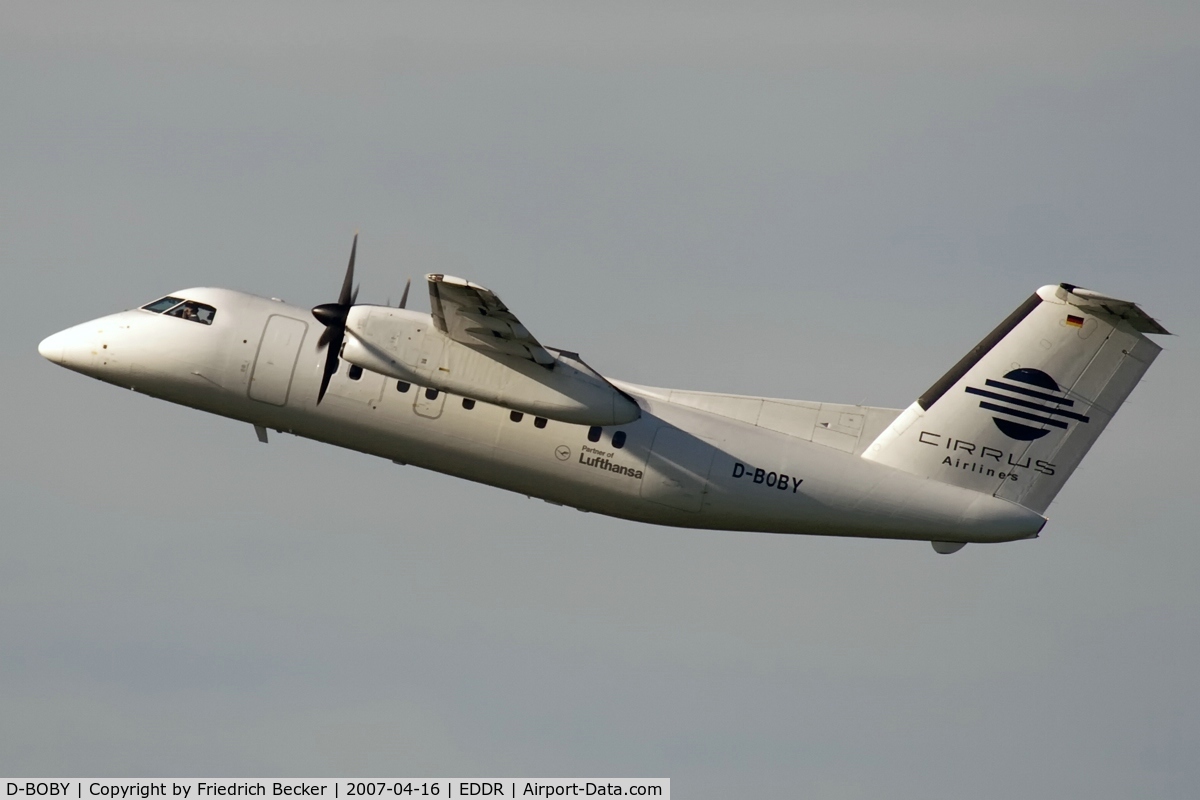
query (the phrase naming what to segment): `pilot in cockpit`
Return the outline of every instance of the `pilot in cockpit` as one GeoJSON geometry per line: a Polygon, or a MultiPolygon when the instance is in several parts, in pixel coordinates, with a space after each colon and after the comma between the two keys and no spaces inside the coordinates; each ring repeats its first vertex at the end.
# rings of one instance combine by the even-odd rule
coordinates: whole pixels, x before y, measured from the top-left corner
{"type": "Polygon", "coordinates": [[[217,310],[212,306],[175,297],[166,297],[142,307],[144,310],[176,317],[206,325],[211,325],[217,310]]]}

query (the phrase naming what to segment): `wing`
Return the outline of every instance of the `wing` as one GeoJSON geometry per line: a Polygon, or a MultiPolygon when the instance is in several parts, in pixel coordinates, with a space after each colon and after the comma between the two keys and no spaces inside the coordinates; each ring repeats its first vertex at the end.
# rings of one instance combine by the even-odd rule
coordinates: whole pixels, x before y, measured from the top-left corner
{"type": "Polygon", "coordinates": [[[430,273],[427,277],[434,325],[451,339],[484,353],[506,355],[527,359],[551,369],[557,361],[530,333],[492,291],[457,277],[430,273]]]}

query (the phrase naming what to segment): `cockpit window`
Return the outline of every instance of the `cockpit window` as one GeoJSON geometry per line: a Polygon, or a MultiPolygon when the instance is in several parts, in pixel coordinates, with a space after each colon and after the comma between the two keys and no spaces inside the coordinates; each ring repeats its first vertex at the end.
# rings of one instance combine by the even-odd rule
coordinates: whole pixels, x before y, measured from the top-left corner
{"type": "Polygon", "coordinates": [[[208,325],[212,324],[216,311],[212,306],[172,296],[168,296],[143,306],[142,309],[155,313],[164,313],[169,316],[173,316],[208,325]]]}
{"type": "Polygon", "coordinates": [[[216,311],[212,306],[191,301],[185,301],[166,312],[167,316],[173,316],[208,325],[212,324],[216,311]]]}
{"type": "Polygon", "coordinates": [[[143,309],[157,313],[161,313],[183,302],[183,298],[172,297],[168,296],[142,307],[143,309]]]}

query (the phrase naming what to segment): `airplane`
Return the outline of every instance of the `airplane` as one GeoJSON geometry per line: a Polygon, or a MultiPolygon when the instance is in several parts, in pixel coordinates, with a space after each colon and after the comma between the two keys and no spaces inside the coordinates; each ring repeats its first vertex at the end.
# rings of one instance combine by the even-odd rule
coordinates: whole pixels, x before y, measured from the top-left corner
{"type": "Polygon", "coordinates": [[[1169,333],[1135,304],[1065,283],[1042,286],[904,410],[659,388],[609,378],[594,370],[576,352],[542,345],[492,290],[443,273],[426,275],[431,314],[407,309],[408,284],[398,307],[356,303],[356,233],[338,300],[306,309],[239,291],[195,287],[55,333],[39,343],[39,353],[50,361],[110,384],[251,424],[264,444],[271,428],[591,512],[654,524],[688,528],[929,541],[937,553],[954,553],[968,543],[992,543],[1037,538],[1047,521],[1043,513],[1162,349],[1146,335],[1169,333]]]}

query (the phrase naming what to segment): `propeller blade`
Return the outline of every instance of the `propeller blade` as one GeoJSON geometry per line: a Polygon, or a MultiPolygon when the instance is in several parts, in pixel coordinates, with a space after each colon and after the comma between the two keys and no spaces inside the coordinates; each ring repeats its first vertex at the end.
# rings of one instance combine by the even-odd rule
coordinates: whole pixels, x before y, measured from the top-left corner
{"type": "Polygon", "coordinates": [[[352,304],[351,290],[353,285],[354,271],[358,233],[356,232],[353,239],[352,248],[346,273],[341,291],[339,295],[338,303],[344,306],[348,304],[352,304]]]}
{"type": "Polygon", "coordinates": [[[317,400],[317,404],[319,405],[325,394],[331,379],[332,375],[336,372],[338,364],[338,352],[340,348],[340,341],[336,347],[331,345],[328,349],[317,400]]]}
{"type": "Polygon", "coordinates": [[[318,305],[312,309],[312,315],[325,327],[318,339],[317,346],[326,348],[326,356],[316,404],[321,402],[327,390],[332,376],[336,372],[344,339],[348,315],[358,296],[358,287],[354,285],[354,270],[358,235],[357,231],[354,236],[349,262],[337,302],[318,305]]]}
{"type": "Polygon", "coordinates": [[[398,308],[405,309],[411,283],[411,277],[406,282],[406,284],[402,296],[398,305],[398,308]]]}

